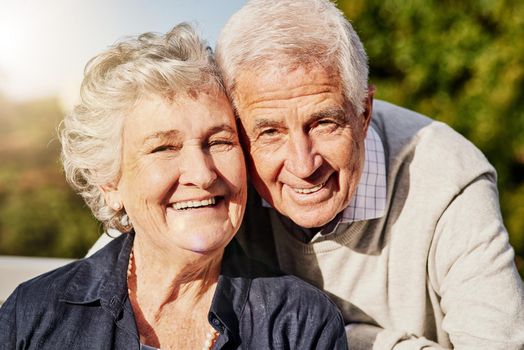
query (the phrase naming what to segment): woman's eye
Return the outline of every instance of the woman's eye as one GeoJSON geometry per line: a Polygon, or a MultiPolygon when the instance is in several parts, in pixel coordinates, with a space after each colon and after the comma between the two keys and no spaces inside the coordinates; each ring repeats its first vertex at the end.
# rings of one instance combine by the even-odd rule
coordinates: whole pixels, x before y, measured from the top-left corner
{"type": "Polygon", "coordinates": [[[171,151],[176,151],[177,149],[175,146],[171,145],[164,145],[156,147],[150,152],[153,153],[157,153],[171,151]]]}
{"type": "Polygon", "coordinates": [[[215,141],[211,141],[210,144],[211,146],[218,145],[231,145],[232,143],[231,141],[225,140],[217,140],[215,141]]]}
{"type": "Polygon", "coordinates": [[[208,143],[208,147],[211,149],[226,149],[230,148],[233,144],[234,143],[230,140],[223,139],[225,140],[213,140],[208,143]]]}

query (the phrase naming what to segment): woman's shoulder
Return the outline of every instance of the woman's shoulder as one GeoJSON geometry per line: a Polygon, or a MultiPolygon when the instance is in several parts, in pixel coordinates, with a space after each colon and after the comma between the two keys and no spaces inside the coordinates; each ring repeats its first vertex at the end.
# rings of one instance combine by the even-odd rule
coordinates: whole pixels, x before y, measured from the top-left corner
{"type": "Polygon", "coordinates": [[[70,281],[85,264],[84,260],[77,260],[28,280],[20,284],[16,290],[18,298],[30,303],[32,299],[42,304],[42,298],[52,296],[63,293],[70,281]]]}
{"type": "Polygon", "coordinates": [[[17,300],[21,301],[25,308],[31,308],[40,305],[46,305],[46,302],[54,301],[62,298],[66,298],[74,294],[78,294],[81,289],[86,289],[97,290],[95,284],[103,284],[104,276],[111,274],[112,267],[115,263],[123,243],[123,239],[116,240],[93,256],[86,258],[77,260],[65,265],[40,275],[20,284],[15,291],[17,300]]]}
{"type": "Polygon", "coordinates": [[[256,296],[259,295],[264,295],[268,305],[274,305],[281,308],[284,304],[290,308],[295,308],[300,311],[304,311],[308,313],[317,312],[327,317],[338,314],[338,308],[324,292],[312,285],[292,275],[281,274],[281,275],[271,277],[253,278],[251,286],[251,294],[256,296]]]}
{"type": "Polygon", "coordinates": [[[43,320],[53,316],[58,307],[60,299],[69,289],[71,280],[83,263],[82,261],[75,261],[68,264],[33,278],[20,284],[15,290],[7,299],[0,309],[0,320],[3,325],[0,329],[0,340],[4,337],[8,329],[13,330],[17,328],[17,324],[16,320],[24,320],[24,325],[21,327],[31,327],[34,321],[38,320],[45,323],[43,320]]]}
{"type": "Polygon", "coordinates": [[[324,292],[292,275],[279,274],[272,276],[267,275],[251,278],[249,290],[240,320],[243,338],[256,338],[258,343],[254,344],[253,348],[274,348],[279,341],[284,340],[289,343],[289,348],[295,349],[347,349],[343,317],[337,307],[324,292]],[[257,325],[256,330],[252,331],[252,325],[257,325]],[[272,344],[271,340],[277,342],[272,344]]]}
{"type": "Polygon", "coordinates": [[[309,313],[314,312],[325,315],[327,317],[339,315],[338,309],[325,293],[314,286],[292,275],[286,274],[276,269],[256,260],[247,257],[238,243],[232,242],[228,248],[223,263],[223,270],[226,276],[241,278],[249,281],[249,295],[248,299],[253,303],[261,302],[269,309],[273,307],[278,308],[284,307],[309,313]]]}

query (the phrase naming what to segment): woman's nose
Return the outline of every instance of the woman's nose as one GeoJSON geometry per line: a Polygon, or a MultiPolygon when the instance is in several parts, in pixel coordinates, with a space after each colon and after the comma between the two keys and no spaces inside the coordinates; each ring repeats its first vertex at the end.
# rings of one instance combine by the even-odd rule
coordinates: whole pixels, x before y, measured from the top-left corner
{"type": "Polygon", "coordinates": [[[201,188],[208,188],[215,182],[218,177],[212,157],[203,150],[198,147],[190,147],[192,148],[184,151],[184,155],[181,160],[183,164],[180,165],[181,173],[179,179],[179,183],[189,186],[195,186],[201,188]]]}

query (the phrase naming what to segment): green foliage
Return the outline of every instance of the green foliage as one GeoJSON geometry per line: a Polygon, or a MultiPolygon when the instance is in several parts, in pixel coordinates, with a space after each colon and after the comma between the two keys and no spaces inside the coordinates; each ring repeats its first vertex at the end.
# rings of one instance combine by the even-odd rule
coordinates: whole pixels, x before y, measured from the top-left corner
{"type": "MultiPolygon", "coordinates": [[[[417,111],[449,124],[477,145],[498,170],[502,209],[521,272],[524,276],[524,2],[520,0],[465,0],[460,2],[427,0],[338,0],[339,6],[353,23],[364,43],[370,59],[371,82],[377,86],[377,97],[417,111]]],[[[101,229],[79,197],[73,194],[65,182],[58,163],[58,146],[54,134],[62,114],[55,100],[43,100],[20,104],[12,103],[0,97],[0,254],[60,256],[65,257],[81,257],[97,237],[101,229]]]]}
{"type": "Polygon", "coordinates": [[[79,197],[72,192],[66,183],[58,162],[59,146],[54,137],[55,130],[61,117],[61,111],[54,100],[43,100],[20,104],[15,104],[0,100],[0,128],[2,136],[0,140],[0,157],[1,161],[0,174],[0,255],[46,256],[78,258],[84,255],[97,238],[100,230],[98,225],[79,197]]]}
{"type": "Polygon", "coordinates": [[[420,112],[450,125],[478,146],[498,171],[502,210],[512,243],[518,255],[517,261],[524,276],[524,235],[524,2],[519,0],[490,1],[486,0],[443,1],[429,0],[388,0],[384,1],[340,0],[338,6],[353,23],[367,50],[370,62],[370,80],[377,88],[377,97],[420,112]]]}

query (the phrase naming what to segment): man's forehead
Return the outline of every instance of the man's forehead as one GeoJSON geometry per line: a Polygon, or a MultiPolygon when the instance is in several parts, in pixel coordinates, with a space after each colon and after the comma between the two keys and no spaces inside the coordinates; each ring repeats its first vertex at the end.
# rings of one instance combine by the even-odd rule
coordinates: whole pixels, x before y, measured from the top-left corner
{"type": "Polygon", "coordinates": [[[343,91],[339,76],[336,70],[331,68],[327,68],[320,65],[306,65],[297,67],[266,67],[265,69],[243,70],[237,76],[234,95],[236,107],[242,109],[254,105],[262,103],[294,98],[307,95],[326,93],[331,93],[343,95],[343,91]]]}

